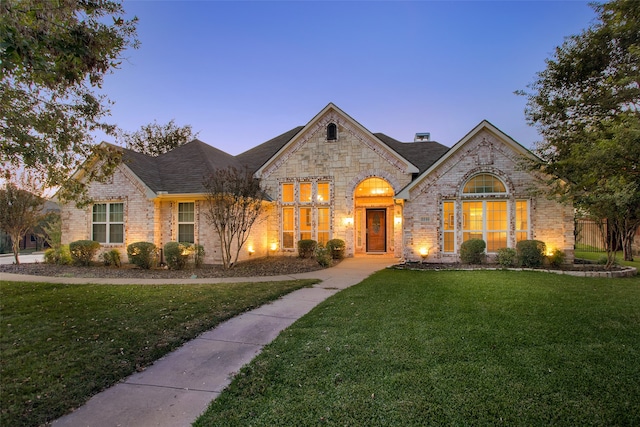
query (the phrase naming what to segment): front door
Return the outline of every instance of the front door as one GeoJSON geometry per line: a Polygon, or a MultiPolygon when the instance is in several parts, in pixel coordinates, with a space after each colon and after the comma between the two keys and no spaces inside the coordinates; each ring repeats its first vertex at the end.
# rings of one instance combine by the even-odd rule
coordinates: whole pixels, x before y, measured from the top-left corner
{"type": "Polygon", "coordinates": [[[366,224],[367,228],[366,233],[366,252],[386,252],[386,209],[366,209],[366,224]]]}

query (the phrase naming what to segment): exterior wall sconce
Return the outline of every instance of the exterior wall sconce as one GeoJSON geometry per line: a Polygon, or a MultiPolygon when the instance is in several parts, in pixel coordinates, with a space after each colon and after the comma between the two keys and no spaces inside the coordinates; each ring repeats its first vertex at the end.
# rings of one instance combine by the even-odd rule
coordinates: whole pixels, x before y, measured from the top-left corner
{"type": "Polygon", "coordinates": [[[419,253],[422,259],[422,262],[424,262],[428,256],[429,254],[429,248],[425,247],[423,247],[419,249],[419,253]]]}
{"type": "Polygon", "coordinates": [[[394,222],[397,225],[401,225],[402,223],[402,217],[400,216],[396,216],[395,215],[394,222]]]}
{"type": "Polygon", "coordinates": [[[345,217],[344,220],[344,224],[350,226],[352,226],[354,222],[353,217],[345,217]]]}

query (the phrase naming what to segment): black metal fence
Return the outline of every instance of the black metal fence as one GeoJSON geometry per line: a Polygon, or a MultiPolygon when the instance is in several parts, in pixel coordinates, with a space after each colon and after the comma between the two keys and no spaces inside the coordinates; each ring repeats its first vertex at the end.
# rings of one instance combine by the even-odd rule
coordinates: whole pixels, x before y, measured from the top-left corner
{"type": "Polygon", "coordinates": [[[601,252],[606,250],[606,242],[608,232],[606,220],[602,228],[595,221],[586,219],[576,219],[574,232],[575,234],[575,249],[580,251],[589,252],[601,252]]]}

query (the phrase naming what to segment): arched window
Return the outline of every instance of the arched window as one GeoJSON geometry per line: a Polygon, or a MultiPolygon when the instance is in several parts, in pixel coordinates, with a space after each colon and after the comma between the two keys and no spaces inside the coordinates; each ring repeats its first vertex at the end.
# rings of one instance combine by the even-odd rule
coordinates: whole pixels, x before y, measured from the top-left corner
{"type": "Polygon", "coordinates": [[[386,180],[379,178],[373,177],[365,180],[360,183],[357,187],[355,193],[355,197],[390,197],[394,195],[394,191],[390,184],[386,180]]]}
{"type": "Polygon", "coordinates": [[[487,253],[495,253],[501,248],[511,247],[519,241],[529,238],[530,231],[529,218],[529,200],[508,198],[507,189],[505,183],[495,176],[487,173],[482,173],[472,176],[462,187],[461,198],[457,200],[443,200],[441,214],[441,244],[443,253],[454,253],[458,251],[460,243],[472,239],[481,239],[485,241],[487,253]]]}
{"type": "Polygon", "coordinates": [[[463,194],[476,194],[499,193],[506,193],[506,189],[504,183],[495,176],[488,174],[479,174],[471,178],[465,185],[463,190],[463,194]]]}
{"type": "Polygon", "coordinates": [[[327,140],[329,141],[333,140],[337,140],[337,125],[334,123],[329,123],[327,126],[327,140]]]}

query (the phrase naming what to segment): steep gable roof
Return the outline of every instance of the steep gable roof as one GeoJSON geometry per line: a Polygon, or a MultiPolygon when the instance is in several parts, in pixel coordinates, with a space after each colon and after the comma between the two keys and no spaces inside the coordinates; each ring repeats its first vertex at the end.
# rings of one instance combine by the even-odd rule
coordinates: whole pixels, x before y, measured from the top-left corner
{"type": "Polygon", "coordinates": [[[400,142],[382,133],[374,133],[375,136],[409,161],[418,168],[420,173],[424,172],[428,168],[450,149],[450,148],[434,141],[422,142],[400,142]]]}
{"type": "Polygon", "coordinates": [[[303,126],[298,126],[276,137],[242,153],[236,156],[238,162],[252,171],[255,172],[305,127],[303,126]]]}
{"type": "Polygon", "coordinates": [[[276,152],[263,164],[256,170],[256,176],[261,177],[264,172],[269,169],[270,165],[283,155],[287,149],[297,143],[300,136],[305,134],[305,130],[310,130],[319,123],[322,118],[332,110],[337,114],[345,119],[355,127],[360,132],[371,137],[370,139],[374,144],[378,144],[400,162],[406,165],[407,172],[412,173],[418,172],[418,168],[388,145],[379,140],[375,135],[339,108],[334,103],[330,103],[311,119],[305,126],[300,129],[276,152]]]}
{"type": "Polygon", "coordinates": [[[524,156],[534,157],[534,154],[492,124],[488,120],[483,120],[452,147],[432,164],[414,180],[398,193],[396,198],[408,200],[410,195],[410,191],[418,185],[434,170],[461,149],[469,141],[479,133],[486,130],[497,136],[507,145],[516,152],[524,156]]]}

